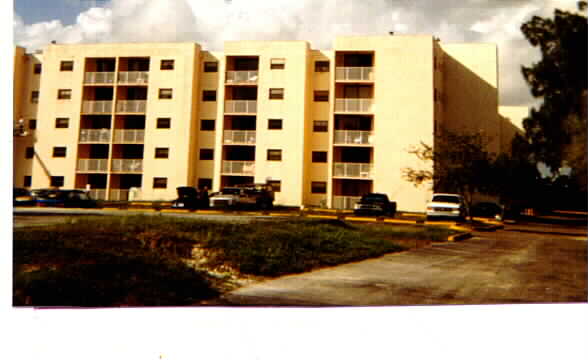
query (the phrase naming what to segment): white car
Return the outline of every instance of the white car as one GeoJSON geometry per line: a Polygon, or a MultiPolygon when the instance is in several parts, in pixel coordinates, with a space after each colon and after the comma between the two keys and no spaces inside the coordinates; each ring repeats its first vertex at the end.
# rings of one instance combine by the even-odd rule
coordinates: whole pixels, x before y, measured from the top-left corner
{"type": "Polygon", "coordinates": [[[432,197],[431,201],[427,203],[426,212],[426,217],[428,221],[435,218],[453,218],[461,220],[465,219],[467,211],[463,197],[457,194],[435,193],[432,197]]]}

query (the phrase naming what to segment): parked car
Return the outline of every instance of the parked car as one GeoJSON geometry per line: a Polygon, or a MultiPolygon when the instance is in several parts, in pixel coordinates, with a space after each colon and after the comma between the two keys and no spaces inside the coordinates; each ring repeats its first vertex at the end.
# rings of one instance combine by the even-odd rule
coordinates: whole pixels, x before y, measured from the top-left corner
{"type": "Polygon", "coordinates": [[[220,192],[212,195],[209,200],[210,207],[215,208],[223,208],[250,207],[260,209],[269,209],[273,207],[274,195],[273,191],[270,185],[264,184],[246,184],[222,188],[220,192]]]}
{"type": "Polygon", "coordinates": [[[66,207],[89,208],[97,207],[97,202],[91,198],[87,192],[80,190],[63,190],[41,189],[35,191],[36,204],[39,206],[56,207],[66,207]]]}
{"type": "Polygon", "coordinates": [[[177,187],[178,198],[172,202],[171,208],[190,209],[195,209],[202,208],[202,202],[199,193],[197,189],[193,187],[189,187],[185,186],[185,187],[177,187]]]}
{"type": "Polygon", "coordinates": [[[429,220],[440,218],[449,218],[461,220],[464,220],[467,215],[467,209],[463,197],[457,194],[435,193],[432,197],[430,202],[427,203],[426,212],[426,218],[429,220]]]}
{"type": "Polygon", "coordinates": [[[35,204],[35,200],[31,193],[31,192],[26,189],[22,188],[13,188],[13,206],[34,206],[35,204]]]}
{"type": "Polygon", "coordinates": [[[478,217],[491,218],[501,220],[504,215],[504,210],[502,206],[493,202],[478,202],[472,206],[471,211],[472,216],[478,217]]]}
{"type": "Polygon", "coordinates": [[[393,217],[396,212],[396,202],[391,202],[386,194],[378,193],[369,193],[362,196],[360,200],[354,205],[354,215],[374,215],[389,216],[393,217]]]}

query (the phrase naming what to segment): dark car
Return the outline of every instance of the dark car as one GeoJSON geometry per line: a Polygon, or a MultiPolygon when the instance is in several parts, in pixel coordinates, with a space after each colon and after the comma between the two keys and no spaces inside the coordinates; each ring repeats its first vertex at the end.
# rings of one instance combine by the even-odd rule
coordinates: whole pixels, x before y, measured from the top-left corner
{"type": "Polygon", "coordinates": [[[36,203],[38,206],[57,207],[89,208],[97,207],[97,202],[91,198],[87,192],[80,190],[63,190],[42,189],[33,191],[36,199],[36,203]]]}
{"type": "Polygon", "coordinates": [[[34,206],[35,204],[35,200],[31,193],[31,192],[26,189],[22,188],[13,188],[13,206],[34,206]]]}
{"type": "Polygon", "coordinates": [[[378,193],[368,193],[370,194],[363,195],[359,201],[354,205],[354,215],[374,215],[389,216],[393,217],[396,212],[396,202],[391,202],[386,194],[378,193]]]}
{"type": "Polygon", "coordinates": [[[196,188],[192,187],[185,186],[177,188],[178,198],[172,202],[172,208],[187,209],[197,209],[203,207],[199,192],[196,188]]]}
{"type": "Polygon", "coordinates": [[[491,202],[480,202],[473,205],[471,209],[471,212],[474,217],[493,218],[497,218],[497,216],[501,218],[503,217],[503,207],[498,204],[491,202]]]}

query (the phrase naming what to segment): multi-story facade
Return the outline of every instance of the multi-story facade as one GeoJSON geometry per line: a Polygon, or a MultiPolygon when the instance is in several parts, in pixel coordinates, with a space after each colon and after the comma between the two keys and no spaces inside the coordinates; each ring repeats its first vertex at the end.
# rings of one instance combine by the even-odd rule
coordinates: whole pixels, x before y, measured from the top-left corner
{"type": "MultiPolygon", "coordinates": [[[[365,192],[384,192],[398,203],[399,209],[422,211],[431,189],[415,187],[402,178],[402,168],[419,166],[407,149],[421,141],[432,145],[434,134],[440,127],[486,132],[491,139],[491,152],[503,151],[513,132],[510,122],[498,113],[497,50],[494,44],[443,44],[431,36],[337,37],[332,51],[313,50],[306,41],[227,41],[223,53],[204,51],[197,43],[106,44],[51,45],[33,54],[26,54],[23,48],[15,48],[14,121],[24,123],[26,132],[14,140],[14,186],[34,188],[56,187],[89,189],[96,198],[114,200],[167,200],[175,198],[177,186],[209,187],[212,191],[232,184],[268,182],[276,189],[276,204],[349,208],[365,192]]],[[[522,116],[522,112],[509,109],[508,116],[522,116]]]]}

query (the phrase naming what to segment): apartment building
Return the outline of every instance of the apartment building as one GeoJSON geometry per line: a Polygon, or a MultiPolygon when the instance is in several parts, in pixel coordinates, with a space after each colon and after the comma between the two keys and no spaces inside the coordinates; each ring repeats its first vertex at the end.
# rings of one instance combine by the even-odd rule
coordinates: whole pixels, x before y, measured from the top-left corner
{"type": "Polygon", "coordinates": [[[44,49],[28,55],[20,46],[15,49],[14,84],[14,122],[24,124],[26,133],[14,138],[14,185],[30,188],[55,187],[89,189],[95,198],[113,200],[169,200],[175,198],[177,186],[207,187],[214,191],[226,186],[255,182],[271,183],[276,192],[276,204],[350,208],[364,192],[383,192],[396,201],[400,210],[422,211],[431,190],[426,187],[418,188],[402,179],[402,168],[421,166],[407,150],[421,141],[432,145],[434,134],[441,126],[466,131],[483,131],[491,138],[490,151],[503,151],[516,130],[510,121],[523,116],[525,111],[509,108],[499,115],[497,49],[494,44],[444,44],[431,36],[336,37],[332,51],[315,50],[305,41],[226,41],[223,52],[204,51],[197,43],[156,43],[49,45],[44,49]]]}

